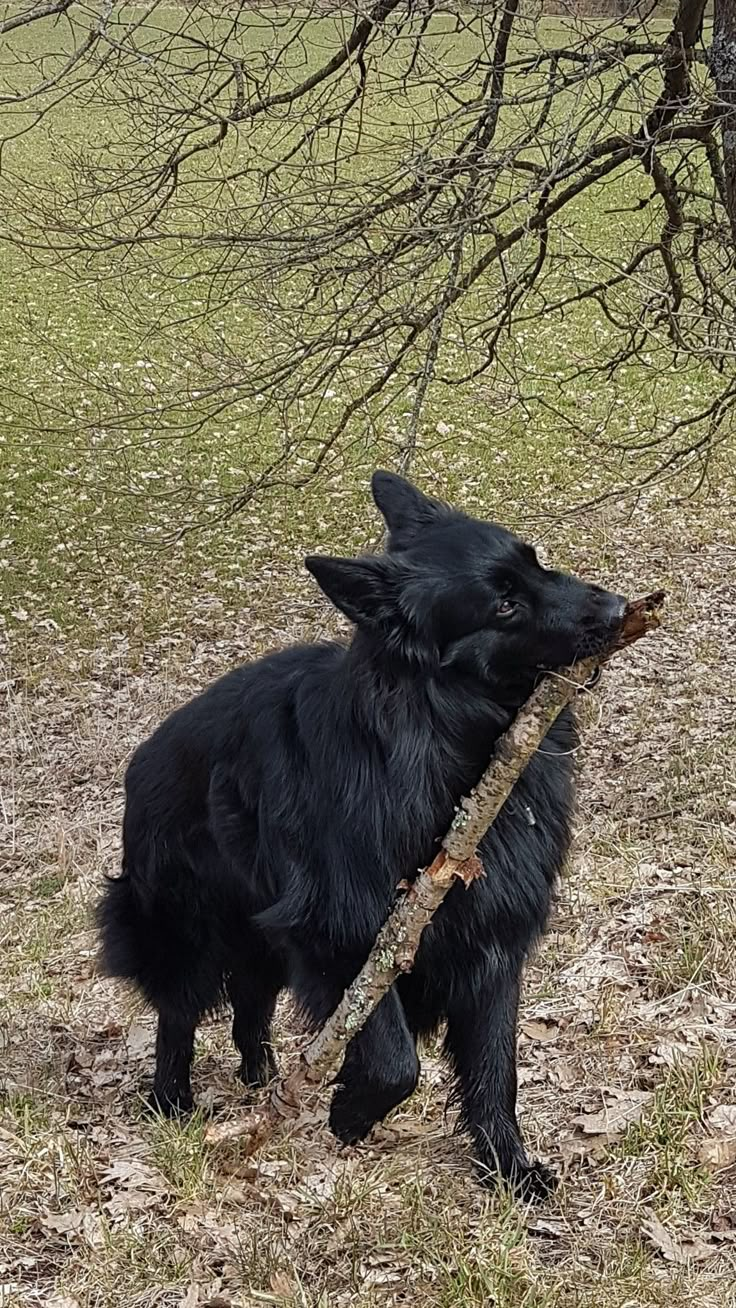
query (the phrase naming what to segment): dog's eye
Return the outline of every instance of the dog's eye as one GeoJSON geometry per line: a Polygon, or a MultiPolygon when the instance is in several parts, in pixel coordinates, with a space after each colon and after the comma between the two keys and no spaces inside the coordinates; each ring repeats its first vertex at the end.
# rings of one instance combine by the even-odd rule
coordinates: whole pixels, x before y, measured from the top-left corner
{"type": "Polygon", "coordinates": [[[516,607],[515,603],[510,598],[506,598],[501,600],[498,606],[497,611],[500,616],[508,616],[514,612],[516,607]]]}

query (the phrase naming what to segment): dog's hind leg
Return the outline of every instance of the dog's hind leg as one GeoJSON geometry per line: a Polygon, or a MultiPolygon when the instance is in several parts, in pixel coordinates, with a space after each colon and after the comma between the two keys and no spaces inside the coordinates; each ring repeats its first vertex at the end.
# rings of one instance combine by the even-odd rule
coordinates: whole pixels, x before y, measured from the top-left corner
{"type": "Polygon", "coordinates": [[[148,995],[158,1012],[154,1083],[149,1102],[153,1108],[167,1116],[189,1113],[193,1107],[190,1075],[196,1028],[203,1016],[219,1006],[224,990],[222,969],[215,953],[205,951],[198,957],[193,953],[188,969],[173,969],[166,983],[159,975],[154,986],[152,977],[148,977],[148,995]]]}
{"type": "Polygon", "coordinates": [[[190,1016],[165,1008],[159,1010],[156,1044],[156,1059],[154,1085],[149,1101],[152,1108],[166,1116],[174,1116],[191,1112],[193,1107],[190,1073],[198,1015],[190,1016]]]}
{"type": "Polygon", "coordinates": [[[204,1014],[218,1007],[224,993],[223,953],[219,935],[212,927],[209,916],[199,897],[189,860],[158,868],[153,890],[140,873],[129,873],[108,883],[96,913],[101,936],[103,966],[108,975],[122,977],[134,983],[158,1015],[154,1083],[149,1102],[153,1108],[169,1116],[192,1111],[190,1072],[196,1027],[204,1014]]]}
{"type": "Polygon", "coordinates": [[[516,1029],[519,995],[519,969],[510,963],[506,968],[490,970],[483,980],[468,984],[449,1008],[445,1048],[456,1074],[462,1122],[473,1139],[476,1156],[483,1178],[490,1182],[500,1174],[521,1197],[542,1199],[555,1187],[555,1177],[543,1164],[530,1161],[526,1153],[516,1118],[517,1075],[516,1068],[516,1029]]]}
{"type": "Polygon", "coordinates": [[[233,1007],[233,1041],[241,1057],[238,1075],[246,1086],[255,1087],[265,1085],[278,1071],[271,1044],[271,1023],[278,994],[287,981],[282,963],[255,928],[246,928],[235,950],[229,955],[226,988],[233,1007]]]}

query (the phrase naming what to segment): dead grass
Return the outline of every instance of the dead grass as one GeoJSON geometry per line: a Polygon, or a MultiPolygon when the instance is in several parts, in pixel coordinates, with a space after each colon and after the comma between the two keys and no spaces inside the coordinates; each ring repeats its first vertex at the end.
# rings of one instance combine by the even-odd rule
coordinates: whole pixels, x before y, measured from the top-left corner
{"type": "MultiPolygon", "coordinates": [[[[216,612],[195,634],[130,650],[110,639],[91,652],[60,646],[43,665],[16,647],[4,664],[2,804],[6,851],[0,870],[0,1303],[5,1308],[136,1308],[210,1305],[426,1305],[430,1308],[616,1308],[733,1306],[736,1277],[736,876],[735,553],[716,512],[679,510],[586,525],[586,539],[559,531],[556,544],[592,574],[604,556],[619,587],[633,594],[663,583],[672,597],[666,631],[619,661],[589,707],[576,851],[552,932],[528,976],[520,1048],[521,1109],[528,1138],[563,1172],[561,1192],[536,1212],[483,1192],[472,1178],[466,1149],[444,1112],[443,1072],[433,1049],[425,1054],[423,1082],[415,1097],[362,1149],[340,1151],[318,1121],[308,1121],[253,1160],[204,1144],[205,1111],[225,1117],[243,1112],[225,1016],[202,1030],[194,1074],[202,1112],[183,1127],[149,1120],[141,1109],[152,1060],[153,1023],[134,1001],[96,974],[89,912],[102,870],[117,864],[121,769],[131,748],[168,707],[232,662],[294,637],[321,633],[326,618],[320,603],[296,598],[285,622],[272,576],[263,605],[251,587],[248,614],[228,627],[216,612]]],[[[279,1034],[282,1058],[288,1058],[294,1031],[285,1008],[279,1034]]]]}

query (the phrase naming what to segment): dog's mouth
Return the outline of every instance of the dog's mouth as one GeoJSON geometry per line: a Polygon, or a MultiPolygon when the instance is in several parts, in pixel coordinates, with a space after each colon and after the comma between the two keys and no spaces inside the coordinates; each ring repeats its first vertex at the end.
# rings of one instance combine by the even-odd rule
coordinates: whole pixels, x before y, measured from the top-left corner
{"type": "Polygon", "coordinates": [[[602,629],[590,630],[581,632],[576,642],[570,646],[568,651],[564,656],[553,659],[548,658],[539,665],[540,671],[553,671],[562,667],[570,666],[579,661],[605,654],[612,647],[622,634],[624,629],[624,616],[622,612],[621,620],[602,629]]]}
{"type": "Polygon", "coordinates": [[[621,619],[618,623],[599,631],[585,633],[578,643],[571,663],[602,654],[613,644],[623,629],[623,613],[621,619]]]}

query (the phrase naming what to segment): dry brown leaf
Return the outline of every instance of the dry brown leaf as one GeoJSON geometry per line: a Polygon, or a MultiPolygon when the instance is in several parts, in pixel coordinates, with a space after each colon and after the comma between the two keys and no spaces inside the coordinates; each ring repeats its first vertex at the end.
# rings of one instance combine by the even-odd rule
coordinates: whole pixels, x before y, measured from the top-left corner
{"type": "Polygon", "coordinates": [[[112,1218],[126,1215],[131,1212],[141,1212],[156,1206],[163,1197],[161,1192],[155,1192],[131,1189],[124,1189],[114,1194],[103,1206],[112,1218]]]}
{"type": "Polygon", "coordinates": [[[143,1211],[154,1206],[164,1198],[169,1192],[168,1184],[162,1174],[146,1164],[134,1159],[118,1159],[102,1177],[102,1185],[113,1187],[113,1193],[103,1206],[112,1217],[125,1215],[132,1211],[143,1211]]]}
{"type": "Polygon", "coordinates": [[[736,1104],[723,1104],[715,1107],[708,1113],[708,1124],[710,1128],[726,1137],[736,1138],[736,1104]]]}
{"type": "Polygon", "coordinates": [[[386,1255],[383,1259],[379,1256],[371,1259],[370,1263],[361,1265],[361,1273],[362,1283],[365,1287],[372,1286],[384,1286],[397,1283],[403,1279],[403,1271],[396,1266],[394,1255],[386,1255]]]}
{"type": "Polygon", "coordinates": [[[642,1223],[641,1231],[646,1239],[666,1261],[679,1265],[692,1261],[704,1261],[718,1253],[717,1246],[698,1237],[676,1237],[668,1230],[654,1213],[650,1213],[646,1221],[642,1223]]]}
{"type": "Polygon", "coordinates": [[[43,1227],[48,1231],[59,1234],[74,1234],[82,1231],[85,1215],[84,1211],[74,1209],[58,1214],[46,1214],[40,1219],[43,1227]]]}
{"type": "Polygon", "coordinates": [[[534,1019],[521,1023],[523,1033],[530,1039],[543,1044],[550,1043],[558,1039],[559,1033],[559,1026],[554,1022],[541,1019],[534,1019]]]}
{"type": "Polygon", "coordinates": [[[572,1090],[579,1082],[579,1073],[572,1061],[565,1058],[557,1058],[549,1068],[549,1079],[563,1091],[572,1090]]]}
{"type": "Polygon", "coordinates": [[[119,1049],[106,1050],[97,1056],[88,1072],[88,1076],[95,1088],[100,1089],[110,1086],[115,1086],[119,1085],[121,1073],[121,1053],[119,1049]]]}
{"type": "Polygon", "coordinates": [[[569,1229],[568,1225],[560,1219],[536,1217],[531,1220],[526,1227],[529,1234],[547,1237],[558,1237],[567,1233],[569,1229]]]}
{"type": "Polygon", "coordinates": [[[609,1143],[614,1143],[624,1134],[628,1127],[640,1120],[653,1095],[651,1091],[633,1090],[622,1092],[615,1090],[603,1091],[606,1100],[602,1109],[596,1112],[581,1114],[573,1119],[573,1123],[585,1134],[604,1138],[609,1143]]]}
{"type": "Polygon", "coordinates": [[[304,1175],[300,1180],[300,1190],[304,1197],[311,1200],[328,1201],[334,1196],[336,1186],[353,1170],[348,1160],[347,1165],[336,1167],[328,1167],[304,1175]]]}
{"type": "Polygon", "coordinates": [[[132,1060],[137,1060],[148,1056],[152,1048],[152,1032],[141,1024],[134,1023],[127,1033],[126,1042],[128,1058],[132,1060]]]}
{"type": "Polygon", "coordinates": [[[609,1143],[606,1136],[585,1136],[579,1135],[563,1137],[559,1142],[558,1151],[566,1168],[576,1161],[581,1161],[588,1158],[599,1159],[604,1157],[609,1143]]]}
{"type": "Polygon", "coordinates": [[[222,1202],[240,1205],[245,1205],[251,1202],[258,1193],[252,1183],[238,1180],[232,1180],[225,1183],[219,1190],[219,1197],[222,1202]]]}
{"type": "Polygon", "coordinates": [[[274,1207],[282,1213],[287,1218],[293,1218],[299,1214],[304,1205],[303,1199],[297,1192],[286,1190],[278,1190],[269,1196],[274,1207]]]}
{"type": "Polygon", "coordinates": [[[720,1238],[736,1238],[736,1212],[720,1209],[713,1213],[711,1224],[713,1230],[717,1232],[720,1238]]]}
{"type": "Polygon", "coordinates": [[[701,1142],[698,1151],[699,1162],[716,1170],[723,1170],[736,1163],[736,1137],[728,1139],[720,1138],[705,1139],[701,1142]]]}
{"type": "Polygon", "coordinates": [[[204,1134],[204,1142],[212,1148],[220,1148],[251,1136],[254,1130],[256,1114],[255,1112],[243,1119],[227,1122],[215,1122],[208,1125],[204,1134]]]}
{"type": "Polygon", "coordinates": [[[683,1261],[680,1246],[656,1215],[652,1213],[642,1225],[641,1230],[646,1240],[669,1262],[678,1263],[683,1261]]]}
{"type": "Polygon", "coordinates": [[[717,1245],[700,1237],[684,1238],[680,1245],[685,1261],[703,1262],[718,1254],[718,1249],[717,1245]]]}
{"type": "Polygon", "coordinates": [[[168,1189],[167,1182],[161,1173],[147,1164],[136,1159],[117,1159],[100,1180],[103,1185],[110,1185],[117,1184],[124,1188],[140,1190],[146,1190],[157,1193],[166,1193],[168,1189]]]}
{"type": "Polygon", "coordinates": [[[41,1224],[45,1230],[57,1234],[81,1236],[91,1248],[99,1247],[104,1240],[99,1214],[91,1209],[80,1210],[72,1209],[59,1214],[48,1213],[40,1218],[41,1224]]]}
{"type": "Polygon", "coordinates": [[[297,1289],[296,1283],[284,1271],[277,1271],[271,1274],[269,1282],[269,1287],[272,1294],[282,1299],[288,1299],[293,1298],[297,1289]]]}
{"type": "Polygon", "coordinates": [[[648,1059],[649,1063],[656,1066],[663,1066],[673,1067],[684,1060],[691,1060],[698,1057],[701,1051],[701,1044],[672,1040],[660,1042],[653,1047],[648,1059]]]}

